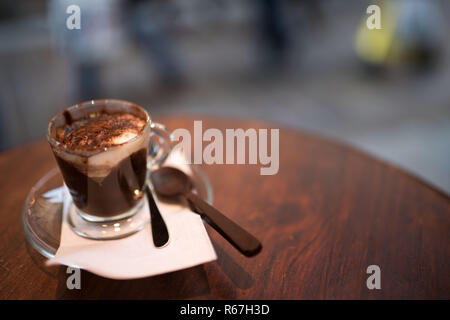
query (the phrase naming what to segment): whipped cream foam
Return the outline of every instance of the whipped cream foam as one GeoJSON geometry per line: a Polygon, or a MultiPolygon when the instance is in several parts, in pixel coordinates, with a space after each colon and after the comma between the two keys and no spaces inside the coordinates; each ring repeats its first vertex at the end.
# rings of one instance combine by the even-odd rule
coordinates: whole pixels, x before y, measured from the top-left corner
{"type": "Polygon", "coordinates": [[[75,153],[57,152],[58,156],[68,161],[81,172],[90,177],[99,181],[108,175],[112,168],[124,159],[136,152],[142,149],[148,149],[149,137],[149,132],[142,133],[145,129],[146,121],[134,115],[127,113],[116,113],[96,112],[88,115],[69,124],[65,124],[56,129],[56,140],[64,146],[68,150],[92,152],[92,155],[87,156],[75,153]]]}
{"type": "Polygon", "coordinates": [[[138,134],[134,132],[124,132],[118,136],[113,137],[112,136],[111,141],[113,145],[118,145],[123,144],[130,140],[131,140],[137,136],[138,134]]]}
{"type": "Polygon", "coordinates": [[[116,113],[97,112],[89,114],[85,117],[68,124],[67,123],[57,129],[56,134],[56,139],[68,149],[72,150],[91,151],[101,150],[112,146],[116,146],[125,143],[140,134],[145,125],[146,121],[138,117],[128,113],[116,113]]]}

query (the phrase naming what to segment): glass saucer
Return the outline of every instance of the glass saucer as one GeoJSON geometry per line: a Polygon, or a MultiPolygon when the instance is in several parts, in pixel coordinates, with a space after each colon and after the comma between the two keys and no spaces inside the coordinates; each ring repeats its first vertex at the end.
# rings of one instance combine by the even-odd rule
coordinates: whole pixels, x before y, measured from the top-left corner
{"type": "MultiPolygon", "coordinates": [[[[58,168],[54,168],[41,178],[31,189],[26,199],[22,212],[22,224],[26,238],[32,246],[34,248],[45,257],[52,258],[56,252],[59,246],[61,229],[63,206],[63,179],[58,168]]],[[[207,202],[212,204],[213,194],[209,180],[200,166],[190,165],[192,173],[191,177],[194,184],[196,193],[207,202]]],[[[175,201],[162,198],[158,198],[159,202],[171,204],[175,201]]],[[[182,210],[183,206],[172,206],[178,210],[182,210]]],[[[147,223],[151,220],[149,215],[147,223]]]]}

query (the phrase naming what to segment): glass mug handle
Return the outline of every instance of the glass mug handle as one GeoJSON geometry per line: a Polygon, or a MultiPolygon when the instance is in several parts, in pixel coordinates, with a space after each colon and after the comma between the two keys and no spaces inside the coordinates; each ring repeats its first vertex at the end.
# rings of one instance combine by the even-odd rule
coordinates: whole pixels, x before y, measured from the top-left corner
{"type": "Polygon", "coordinates": [[[170,131],[166,129],[164,125],[158,123],[152,122],[151,125],[151,129],[149,147],[149,157],[147,167],[150,170],[154,169],[160,166],[167,158],[169,154],[172,149],[172,135],[170,131]]]}

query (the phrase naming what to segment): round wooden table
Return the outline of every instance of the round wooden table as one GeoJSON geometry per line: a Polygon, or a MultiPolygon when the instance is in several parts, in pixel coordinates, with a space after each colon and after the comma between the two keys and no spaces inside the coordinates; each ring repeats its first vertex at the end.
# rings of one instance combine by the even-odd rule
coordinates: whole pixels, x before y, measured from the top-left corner
{"type": "MultiPolygon", "coordinates": [[[[207,229],[218,256],[218,261],[199,266],[150,278],[126,281],[119,281],[102,278],[85,271],[81,273],[82,290],[68,290],[66,286],[67,275],[65,267],[45,267],[43,258],[26,242],[21,225],[21,209],[27,193],[36,181],[56,165],[46,141],[42,141],[4,152],[0,156],[0,299],[52,299],[91,298],[222,299],[404,299],[409,298],[450,299],[450,204],[449,197],[403,171],[354,149],[294,130],[280,128],[280,163],[278,175],[260,176],[260,165],[202,165],[214,188],[214,205],[261,240],[264,249],[257,257],[245,258],[207,225],[207,229]],[[367,268],[372,264],[381,268],[381,289],[369,290],[366,283],[368,277],[367,268]]],[[[217,128],[225,132],[225,128],[274,128],[273,124],[250,121],[196,117],[203,122],[203,129],[217,128]]],[[[185,128],[192,130],[194,118],[178,117],[156,118],[170,129],[185,128]]]]}

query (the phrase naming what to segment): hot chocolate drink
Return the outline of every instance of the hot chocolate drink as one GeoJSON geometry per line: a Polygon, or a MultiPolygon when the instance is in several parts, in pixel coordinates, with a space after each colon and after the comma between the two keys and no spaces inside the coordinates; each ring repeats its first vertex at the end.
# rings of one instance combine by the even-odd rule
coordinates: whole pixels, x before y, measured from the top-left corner
{"type": "Polygon", "coordinates": [[[146,210],[142,210],[145,200],[148,167],[157,167],[163,163],[172,150],[171,133],[161,124],[152,122],[146,110],[131,102],[113,99],[104,99],[86,101],[70,107],[54,116],[48,124],[47,138],[63,177],[64,182],[71,196],[65,203],[65,216],[72,230],[78,235],[92,239],[119,239],[141,230],[150,220],[150,216],[146,210]]]}
{"type": "Polygon", "coordinates": [[[83,217],[89,220],[100,221],[104,218],[121,217],[139,204],[142,200],[147,171],[147,159],[149,138],[146,114],[138,110],[133,113],[111,110],[105,107],[100,107],[91,112],[64,111],[59,122],[51,124],[50,134],[56,142],[56,147],[53,147],[54,154],[76,207],[80,210],[83,217]]]}

